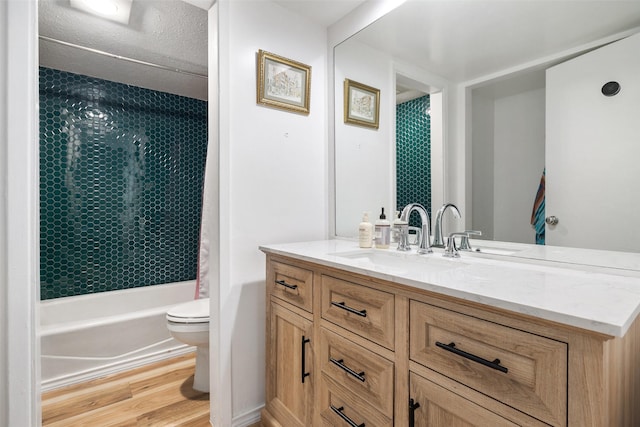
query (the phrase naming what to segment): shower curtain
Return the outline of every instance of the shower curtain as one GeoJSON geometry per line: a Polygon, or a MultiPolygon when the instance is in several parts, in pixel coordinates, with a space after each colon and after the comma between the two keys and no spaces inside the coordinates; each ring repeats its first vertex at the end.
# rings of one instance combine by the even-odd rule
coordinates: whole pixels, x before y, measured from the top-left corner
{"type": "Polygon", "coordinates": [[[216,171],[215,164],[214,147],[209,143],[206,159],[203,193],[199,248],[198,255],[198,265],[196,281],[195,299],[210,297],[210,256],[212,238],[215,238],[212,223],[214,219],[217,198],[216,183],[216,171]]]}

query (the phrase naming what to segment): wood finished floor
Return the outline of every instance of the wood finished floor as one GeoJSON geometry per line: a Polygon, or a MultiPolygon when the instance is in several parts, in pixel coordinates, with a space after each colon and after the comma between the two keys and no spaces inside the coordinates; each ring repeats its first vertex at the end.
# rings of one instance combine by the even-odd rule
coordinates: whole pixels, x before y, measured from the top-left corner
{"type": "Polygon", "coordinates": [[[43,426],[52,427],[70,426],[117,427],[209,427],[209,394],[196,391],[192,389],[195,360],[193,353],[142,367],[129,371],[115,374],[87,382],[50,391],[42,394],[42,412],[43,426]]]}

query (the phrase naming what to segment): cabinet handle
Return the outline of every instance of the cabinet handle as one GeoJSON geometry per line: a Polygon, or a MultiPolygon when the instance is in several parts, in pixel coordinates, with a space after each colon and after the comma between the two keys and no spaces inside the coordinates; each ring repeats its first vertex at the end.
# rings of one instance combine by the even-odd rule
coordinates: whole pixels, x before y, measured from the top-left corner
{"type": "Polygon", "coordinates": [[[305,377],[310,376],[310,372],[305,372],[306,370],[306,347],[305,345],[310,342],[310,339],[307,339],[303,334],[301,344],[301,382],[304,383],[305,381],[305,377]]]}
{"type": "Polygon", "coordinates": [[[436,342],[436,346],[445,350],[466,358],[473,361],[496,370],[506,373],[509,371],[506,367],[500,365],[500,360],[496,358],[493,362],[488,360],[464,351],[457,348],[456,349],[454,341],[447,345],[440,342],[436,342]]]}
{"type": "Polygon", "coordinates": [[[334,358],[330,358],[330,362],[334,364],[349,374],[356,378],[362,382],[365,382],[365,372],[363,371],[359,373],[346,366],[343,362],[345,360],[341,359],[338,360],[334,358]]]}
{"type": "Polygon", "coordinates": [[[367,316],[366,309],[360,310],[355,309],[346,305],[345,302],[333,302],[332,300],[331,304],[342,309],[359,316],[365,317],[367,316]]]}
{"type": "Polygon", "coordinates": [[[365,427],[365,423],[357,424],[341,411],[345,410],[344,409],[343,405],[339,408],[338,408],[332,405],[330,405],[331,409],[346,422],[352,427],[365,427]]]}
{"type": "Polygon", "coordinates": [[[283,280],[275,280],[275,283],[290,289],[294,290],[298,288],[298,285],[292,285],[287,283],[283,280]]]}
{"type": "Polygon", "coordinates": [[[415,427],[415,410],[419,408],[421,405],[417,402],[415,402],[413,398],[409,398],[409,427],[415,427]]]}

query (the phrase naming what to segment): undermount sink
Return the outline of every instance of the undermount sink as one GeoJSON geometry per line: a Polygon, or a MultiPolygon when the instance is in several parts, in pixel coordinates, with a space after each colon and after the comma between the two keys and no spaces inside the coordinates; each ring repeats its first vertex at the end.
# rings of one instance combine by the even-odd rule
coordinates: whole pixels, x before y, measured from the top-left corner
{"type": "Polygon", "coordinates": [[[467,265],[463,259],[459,258],[455,259],[443,257],[441,253],[435,253],[423,255],[419,255],[414,252],[399,252],[393,249],[386,250],[374,249],[365,249],[349,252],[331,254],[337,257],[347,259],[355,266],[372,269],[389,273],[399,273],[417,269],[427,269],[432,272],[440,272],[462,267],[467,265]]]}

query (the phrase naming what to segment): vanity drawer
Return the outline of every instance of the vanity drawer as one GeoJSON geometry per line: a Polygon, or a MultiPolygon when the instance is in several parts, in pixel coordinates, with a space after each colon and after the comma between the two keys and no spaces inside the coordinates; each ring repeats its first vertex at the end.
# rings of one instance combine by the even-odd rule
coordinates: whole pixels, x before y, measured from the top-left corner
{"type": "Polygon", "coordinates": [[[553,426],[565,426],[567,415],[567,344],[484,320],[416,301],[410,301],[410,358],[416,362],[553,426]]]}
{"type": "Polygon", "coordinates": [[[324,426],[329,427],[337,427],[353,425],[358,426],[364,425],[367,427],[393,427],[393,419],[384,415],[377,410],[371,407],[363,397],[353,393],[343,387],[335,380],[323,372],[319,389],[319,401],[320,415],[324,426]]]}
{"type": "Polygon", "coordinates": [[[433,382],[410,371],[410,393],[412,404],[418,404],[409,410],[413,412],[415,426],[464,426],[471,427],[475,426],[482,427],[488,426],[495,427],[518,427],[519,424],[510,421],[480,406],[433,382]]]}
{"type": "Polygon", "coordinates": [[[322,318],[338,325],[354,333],[362,336],[382,346],[394,350],[394,327],[395,311],[393,294],[385,292],[329,276],[322,275],[322,318]]]}
{"type": "Polygon", "coordinates": [[[391,418],[393,414],[394,363],[323,328],[321,329],[320,360],[322,372],[336,381],[352,393],[361,397],[372,406],[391,418]]]}
{"type": "Polygon", "coordinates": [[[313,302],[313,272],[302,268],[278,262],[272,261],[270,264],[271,275],[269,273],[267,287],[268,285],[270,294],[311,313],[312,312],[313,302]]]}

